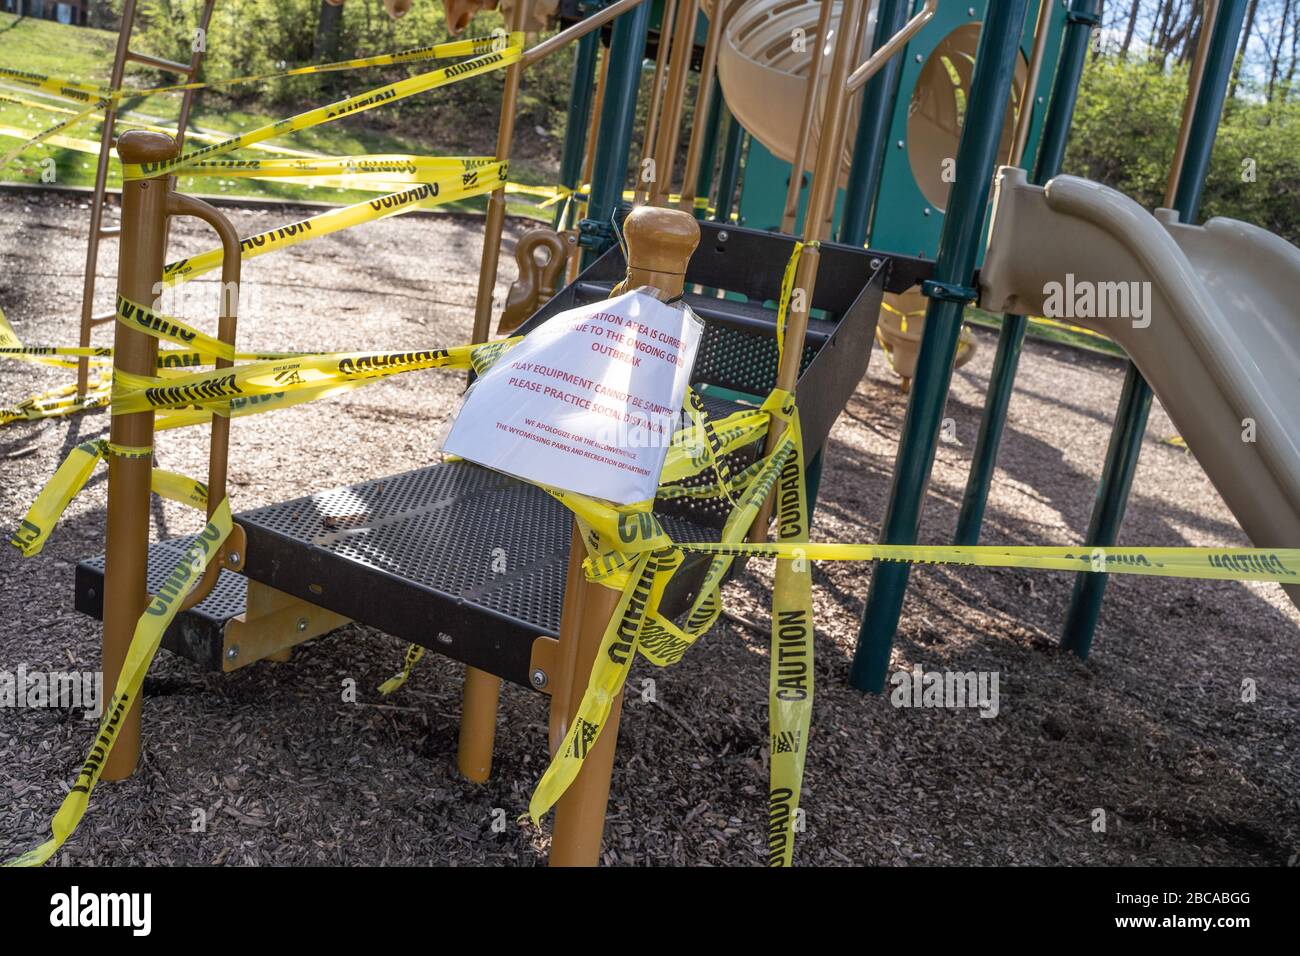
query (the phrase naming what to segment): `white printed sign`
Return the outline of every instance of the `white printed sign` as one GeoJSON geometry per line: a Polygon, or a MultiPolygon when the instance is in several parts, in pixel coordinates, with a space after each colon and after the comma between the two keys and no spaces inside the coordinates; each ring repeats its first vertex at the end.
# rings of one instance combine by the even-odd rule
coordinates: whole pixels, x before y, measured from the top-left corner
{"type": "Polygon", "coordinates": [[[680,413],[703,329],[701,321],[684,305],[667,306],[646,292],[635,291],[563,313],[540,325],[473,384],[444,444],[444,451],[510,475],[621,504],[653,499],[671,439],[680,422],[680,413]]]}

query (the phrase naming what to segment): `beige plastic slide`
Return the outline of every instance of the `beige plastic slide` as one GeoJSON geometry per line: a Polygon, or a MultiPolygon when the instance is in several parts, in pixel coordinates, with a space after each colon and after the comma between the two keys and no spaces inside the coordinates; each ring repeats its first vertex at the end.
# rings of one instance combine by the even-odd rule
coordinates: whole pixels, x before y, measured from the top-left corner
{"type": "MultiPolygon", "coordinates": [[[[830,39],[817,37],[821,0],[731,0],[731,12],[719,47],[717,71],[728,108],[754,137],[780,159],[792,163],[796,153],[810,64],[809,52],[821,51],[823,79],[829,69],[830,39]],[[797,49],[791,38],[800,35],[807,42],[797,49]]],[[[973,19],[953,29],[931,47],[909,95],[905,138],[910,169],[923,196],[938,209],[944,210],[950,188],[943,161],[956,155],[964,111],[970,92],[981,23],[973,19]]],[[[999,155],[1010,155],[1019,96],[1027,79],[1027,64],[1023,55],[1018,57],[1010,108],[1006,114],[999,155]]],[[[847,177],[859,111],[851,108],[840,174],[842,185],[847,177]]],[[[877,3],[873,0],[868,7],[867,24],[856,64],[866,60],[875,35],[877,3]]],[[[817,155],[825,84],[813,121],[805,163],[810,170],[817,155]]],[[[830,1],[832,32],[838,21],[841,4],[836,0],[830,1]]],[[[703,8],[709,17],[722,0],[704,0],[703,8]]]]}
{"type": "MultiPolygon", "coordinates": [[[[820,49],[825,59],[821,67],[823,78],[828,71],[835,26],[839,21],[841,2],[832,0],[831,29],[825,38],[817,36],[820,0],[739,0],[726,25],[718,52],[718,77],[729,109],[753,136],[782,160],[792,162],[796,152],[810,60],[808,52],[820,49]],[[800,29],[806,48],[797,49],[792,39],[800,29]]],[[[809,169],[817,156],[822,108],[820,102],[813,121],[807,153],[809,169]]],[[[865,60],[875,30],[876,2],[870,4],[862,51],[854,62],[865,60]]],[[[853,127],[848,131],[841,175],[847,174],[857,113],[851,110],[853,127]]],[[[705,4],[705,13],[711,16],[719,0],[705,4]]]]}
{"type": "MultiPolygon", "coordinates": [[[[1004,166],[999,172],[987,255],[980,276],[980,306],[991,311],[1036,315],[1049,314],[1108,335],[1127,352],[1152,387],[1189,447],[1256,547],[1300,547],[1300,249],[1262,229],[1235,220],[1212,219],[1203,226],[1178,225],[1176,212],[1161,210],[1154,216],[1117,191],[1077,177],[1059,176],[1044,187],[1029,186],[1024,170],[1004,166]]],[[[1286,588],[1293,602],[1300,606],[1300,585],[1286,588]]]]}

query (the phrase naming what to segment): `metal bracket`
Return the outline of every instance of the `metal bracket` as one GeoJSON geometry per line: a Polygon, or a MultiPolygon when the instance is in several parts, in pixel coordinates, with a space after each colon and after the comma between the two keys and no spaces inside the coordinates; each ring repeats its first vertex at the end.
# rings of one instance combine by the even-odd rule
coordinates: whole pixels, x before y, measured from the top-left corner
{"type": "Polygon", "coordinates": [[[546,636],[539,636],[534,641],[531,649],[529,670],[530,684],[533,688],[546,694],[552,694],[558,674],[559,648],[559,639],[546,636]]]}
{"type": "Polygon", "coordinates": [[[592,249],[599,253],[603,253],[617,243],[617,238],[612,226],[609,222],[592,219],[583,219],[578,223],[579,239],[579,246],[592,249]]]}
{"type": "Polygon", "coordinates": [[[247,554],[247,540],[244,528],[235,522],[222,550],[224,554],[223,569],[235,572],[241,572],[245,565],[247,554]]]}
{"type": "Polygon", "coordinates": [[[223,672],[230,672],[262,659],[287,661],[289,648],[349,623],[349,619],[249,579],[245,612],[227,622],[224,629],[221,663],[223,672]]]}
{"type": "Polygon", "coordinates": [[[1087,25],[1091,27],[1098,25],[1101,20],[1101,16],[1096,10],[1097,3],[1092,3],[1093,8],[1091,11],[1083,10],[1075,10],[1072,4],[1067,10],[1065,17],[1067,23],[1087,25]]]}
{"type": "Polygon", "coordinates": [[[921,292],[928,298],[964,304],[977,301],[979,297],[979,290],[972,287],[931,279],[927,279],[921,285],[921,292]]]}

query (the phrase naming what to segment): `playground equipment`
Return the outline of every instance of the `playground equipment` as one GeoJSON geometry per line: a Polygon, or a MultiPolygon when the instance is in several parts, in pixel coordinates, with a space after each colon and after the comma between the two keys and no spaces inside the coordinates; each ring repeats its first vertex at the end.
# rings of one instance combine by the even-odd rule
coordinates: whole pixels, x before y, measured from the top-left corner
{"type": "MultiPolygon", "coordinates": [[[[299,642],[347,617],[462,661],[481,672],[553,695],[552,740],[572,714],[595,648],[577,633],[601,633],[607,615],[573,609],[577,583],[564,574],[571,561],[570,522],[564,508],[537,488],[467,463],[443,464],[247,512],[235,518],[246,536],[241,574],[223,569],[211,593],[174,623],[163,645],[206,666],[229,670],[299,642]],[[490,554],[499,546],[512,556],[510,573],[494,576],[490,554]],[[314,607],[336,615],[309,617],[305,629],[294,624],[314,607]],[[275,611],[258,619],[258,603],[275,611]]],[[[686,283],[741,291],[758,300],[779,296],[780,270],[752,271],[752,263],[787,259],[793,242],[785,237],[697,222],[684,213],[646,208],[627,219],[628,263],[617,248],[609,250],[520,329],[523,335],[566,308],[605,297],[625,276],[630,286],[652,284],[670,298],[686,283]],[[693,233],[703,238],[692,257],[693,233]]],[[[828,268],[813,297],[813,306],[840,318],[812,323],[803,353],[797,394],[810,442],[821,442],[865,369],[882,289],[906,287],[926,272],[925,263],[829,245],[822,252],[828,268]]],[[[775,384],[777,354],[772,313],[760,307],[686,293],[686,300],[708,324],[694,374],[711,416],[720,417],[745,405],[724,395],[762,396],[775,384]]],[[[99,558],[77,567],[77,608],[105,616],[107,655],[115,645],[107,640],[114,613],[133,624],[147,592],[157,590],[186,541],[161,542],[150,547],[149,579],[130,582],[137,601],[122,602],[112,563],[117,542],[111,525],[108,579],[99,558]]],[[[657,515],[676,540],[716,540],[720,512],[688,502],[664,507],[657,515]]],[[[493,721],[486,721],[487,740],[462,734],[461,766],[473,780],[488,776],[493,721]]],[[[481,708],[495,714],[495,695],[469,691],[465,723],[482,728],[481,708]]],[[[670,605],[680,611],[693,596],[704,563],[684,575],[670,605]]],[[[594,862],[602,821],[586,821],[581,861],[594,862]]],[[[562,801],[556,840],[557,863],[572,859],[561,846],[562,801]]],[[[147,511],[139,511],[134,524],[147,534],[147,511]]],[[[132,554],[126,566],[144,569],[141,554],[132,554]]],[[[608,726],[601,739],[612,747],[615,735],[608,726]]],[[[125,223],[129,236],[136,227],[134,216],[125,223]]],[[[114,766],[134,766],[129,755],[114,766]]],[[[753,459],[753,447],[737,463],[753,459]]]]}
{"type": "MultiPolygon", "coordinates": [[[[859,112],[851,114],[841,176],[844,193],[835,205],[839,239],[934,258],[953,180],[962,120],[971,92],[976,47],[989,4],[883,1],[871,5],[861,51],[879,50],[877,64],[864,63],[850,80],[852,90],[865,87],[859,112]],[[867,85],[879,68],[880,82],[867,85]]],[[[815,123],[800,154],[801,127],[789,117],[818,115],[809,108],[809,78],[824,98],[814,58],[791,50],[791,30],[802,30],[809,50],[816,50],[824,29],[821,17],[832,12],[817,0],[781,4],[770,0],[744,0],[728,22],[719,54],[719,77],[728,108],[749,135],[738,214],[741,224],[790,232],[797,222],[782,203],[796,155],[805,170],[818,149],[819,133],[815,123]]],[[[1061,4],[1047,3],[1041,24],[1030,17],[1021,30],[1007,110],[1000,110],[1000,159],[1015,164],[1019,155],[1033,155],[1042,133],[1044,113],[1068,12],[1061,4]]],[[[806,196],[806,184],[795,178],[800,195],[806,196]]]]}
{"type": "MultiPolygon", "coordinates": [[[[915,289],[899,294],[886,296],[877,327],[877,338],[893,371],[900,377],[902,390],[906,393],[915,374],[919,349],[924,329],[925,297],[915,289]]],[[[974,337],[966,327],[962,329],[954,359],[954,368],[960,368],[973,358],[977,348],[974,337]]]]}
{"type": "MultiPolygon", "coordinates": [[[[1254,541],[1296,540],[1294,422],[1285,410],[1295,403],[1293,375],[1284,359],[1295,349],[1274,344],[1294,331],[1286,318],[1255,319],[1252,304],[1285,314],[1295,289],[1295,250],[1283,241],[1244,224],[1221,222],[1196,231],[1194,224],[1244,12],[1244,0],[1210,1],[1167,194],[1173,209],[1160,215],[1174,239],[1152,230],[1153,219],[1099,186],[1061,178],[1040,192],[1014,173],[1004,173],[1004,222],[988,245],[998,269],[981,275],[991,306],[1041,304],[1044,290],[1025,285],[1036,277],[1038,249],[1014,231],[1020,220],[1043,242],[1049,226],[1061,228],[1044,253],[1044,268],[1056,267],[1055,282],[1067,282],[1067,272],[1090,273],[1092,281],[1113,282],[1139,274],[1157,293],[1152,324],[1164,316],[1158,332],[1125,329],[1116,321],[1103,326],[1132,356],[1086,542],[1089,548],[1107,548],[1115,544],[1136,465],[1152,395],[1139,367],[1149,368],[1164,390],[1166,409],[1201,449],[1203,466],[1254,541]],[[1220,239],[1238,235],[1245,250],[1258,250],[1277,271],[1265,281],[1254,268],[1242,271],[1240,253],[1228,253],[1220,239]],[[1257,333],[1230,333],[1216,295],[1257,322],[1257,333]],[[1261,423],[1264,448],[1242,438],[1250,422],[1261,423]],[[1097,255],[1079,240],[1109,238],[1097,255]],[[1174,370],[1166,361],[1172,353],[1187,364],[1174,370]],[[1173,290],[1170,283],[1185,283],[1193,298],[1173,290]],[[1127,241],[1112,238],[1123,228],[1134,231],[1127,241]],[[1031,261],[1015,266],[1010,261],[1017,253],[1031,261]],[[1211,264],[1205,258],[1212,250],[1221,257],[1211,264]]],[[[946,379],[942,374],[952,349],[951,330],[927,332],[919,358],[926,378],[926,395],[914,394],[904,428],[883,540],[900,543],[915,541],[923,488],[932,464],[946,379]]],[[[881,691],[910,569],[897,564],[875,568],[850,680],[861,689],[881,691]]],[[[976,533],[1025,320],[1014,314],[1002,337],[975,466],[964,506],[959,542],[976,533]]],[[[1061,645],[1086,657],[1100,612],[1106,574],[1084,572],[1077,577],[1061,645]]],[[[1039,179],[1050,178],[1059,167],[1060,141],[1039,159],[1039,179]]],[[[1063,65],[1072,72],[1083,50],[1075,49],[1063,65]]],[[[1079,22],[1095,22],[1092,9],[1079,22]]]]}
{"type": "MultiPolygon", "coordinates": [[[[348,619],[366,623],[468,664],[458,764],[470,780],[485,780],[490,770],[497,690],[502,678],[552,694],[551,747],[567,734],[619,593],[587,581],[581,569],[582,543],[564,508],[539,488],[457,461],[238,514],[238,531],[164,638],[164,645],[207,666],[230,669],[289,648],[348,619]],[[511,555],[509,572],[496,576],[490,556],[495,547],[511,555]]],[[[625,221],[627,259],[617,245],[606,249],[518,330],[525,335],[567,308],[609,296],[616,288],[652,285],[666,300],[697,286],[734,294],[720,298],[686,291],[683,298],[707,324],[692,378],[711,419],[758,405],[775,386],[798,395],[802,433],[819,447],[866,368],[882,294],[911,288],[930,273],[929,261],[816,242],[836,184],[827,161],[818,170],[796,283],[808,296],[791,307],[780,349],[774,310],[762,304],[782,298],[781,276],[795,243],[787,237],[697,221],[685,212],[649,207],[636,210],[625,221]]],[[[117,457],[107,555],[77,567],[77,607],[105,618],[105,670],[111,669],[150,590],[158,589],[187,541],[159,542],[145,551],[148,524],[135,472],[124,490],[117,457]]],[[[239,244],[219,215],[171,193],[166,180],[134,181],[124,200],[124,250],[144,249],[142,257],[123,259],[121,294],[144,299],[143,282],[161,275],[166,214],[184,211],[204,217],[222,233],[226,267],[238,280],[239,244]]],[[[553,863],[593,863],[598,855],[617,726],[617,702],[602,733],[557,809],[553,863]]],[[[715,540],[726,512],[716,503],[686,497],[660,503],[656,515],[674,540],[715,540]]],[[[495,195],[489,209],[475,338],[486,338],[502,210],[495,195]]],[[[825,129],[839,136],[846,107],[844,80],[853,64],[848,41],[836,43],[825,129]]],[[[709,562],[695,559],[674,578],[663,605],[670,615],[690,606],[709,562]]],[[[159,161],[175,152],[164,137],[132,133],[120,143],[124,162],[159,161]]],[[[155,340],[119,323],[119,354],[142,370],[155,340]]],[[[125,741],[106,775],[111,779],[130,773],[138,753],[138,706],[125,741]]],[[[678,28],[678,48],[669,59],[668,89],[680,88],[690,63],[691,33],[678,28]]],[[[222,481],[227,443],[224,431],[214,430],[211,486],[222,481]]],[[[519,66],[506,79],[503,114],[510,117],[519,82],[519,66]]],[[[148,445],[143,422],[119,444],[148,445]]],[[[856,28],[863,4],[848,0],[845,17],[856,28]]],[[[222,341],[234,342],[234,315],[222,319],[222,341]]],[[[509,122],[503,122],[498,156],[509,155],[509,122]]],[[[736,467],[755,460],[752,445],[733,456],[736,467]]],[[[761,538],[769,518],[761,512],[751,532],[761,538]]],[[[765,451],[771,452],[778,428],[769,426],[765,451]]],[[[660,141],[676,136],[665,119],[660,141]]],[[[658,183],[653,194],[663,202],[668,186],[658,183]]],[[[140,416],[118,416],[118,421],[124,429],[140,416]]],[[[147,476],[147,458],[135,467],[147,476]]]]}
{"type": "MultiPolygon", "coordinates": [[[[981,294],[972,282],[994,166],[1023,152],[1033,121],[1027,109],[1009,127],[1005,116],[1022,43],[1027,0],[990,4],[970,76],[956,165],[962,172],[946,194],[938,261],[827,241],[843,171],[853,91],[865,85],[841,231],[862,231],[860,174],[880,182],[878,151],[890,106],[890,61],[935,13],[927,3],[905,28],[902,5],[881,0],[872,56],[857,66],[870,22],[864,0],[843,0],[828,68],[802,89],[806,109],[790,156],[815,156],[796,263],[782,349],[772,302],[786,300],[781,271],[798,247],[790,237],[696,218],[669,205],[685,81],[697,48],[695,1],[669,4],[659,31],[656,131],[641,148],[659,173],[640,187],[651,204],[625,217],[626,255],[616,241],[638,84],[650,19],[649,3],[620,0],[528,51],[507,70],[496,156],[508,158],[522,68],[569,41],[580,41],[570,134],[595,131],[586,217],[572,234],[584,249],[578,276],[545,304],[547,278],[513,296],[505,327],[537,304],[518,330],[526,335],[565,310],[635,286],[651,286],[666,300],[680,295],[707,324],[693,379],[710,421],[758,405],[773,388],[796,394],[806,447],[819,449],[866,368],[882,296],[920,288],[929,300],[884,538],[914,536],[966,304],[981,294]],[[610,44],[595,96],[596,29],[611,19],[610,44]]],[[[498,685],[506,679],[551,695],[550,749],[583,730],[577,710],[620,595],[583,575],[583,539],[563,506],[539,488],[465,462],[451,462],[246,512],[163,639],[164,645],[210,668],[228,670],[273,656],[350,620],[365,623],[467,664],[458,763],[467,778],[481,782],[490,774],[498,685]],[[510,555],[509,570],[498,572],[489,556],[498,547],[510,555]]],[[[1159,338],[1133,342],[1134,355],[1177,403],[1188,386],[1170,380],[1166,357],[1183,359],[1216,398],[1213,422],[1186,426],[1189,442],[1224,460],[1223,421],[1262,400],[1276,411],[1260,424],[1270,442],[1294,426],[1294,388],[1252,383],[1242,368],[1220,360],[1216,344],[1257,352],[1271,341],[1263,334],[1234,337],[1218,309],[1190,307],[1176,283],[1195,267],[1208,294],[1244,295],[1263,309],[1292,300],[1297,283],[1294,252],[1238,224],[1196,229],[1138,219],[1139,243],[1125,246],[1119,223],[1135,219],[1124,203],[1063,179],[1040,191],[1005,170],[983,288],[995,306],[1030,308],[1044,272],[1067,261],[1070,235],[1096,239],[1096,259],[1079,262],[1103,271],[1146,249],[1164,249],[1137,271],[1162,289],[1159,338]],[[1289,270],[1248,294],[1249,281],[1219,266],[1227,233],[1289,270]],[[1027,237],[1049,228],[1060,245],[1041,263],[1021,263],[1035,248],[1027,237]]],[[[107,553],[77,567],[77,607],[105,619],[105,674],[111,684],[149,591],[160,590],[187,541],[147,543],[149,462],[152,412],[113,418],[107,553]]],[[[218,212],[173,192],[168,177],[131,181],[124,195],[121,294],[145,302],[161,273],[168,216],[193,214],[213,225],[223,240],[223,281],[239,280],[240,240],[218,212]]],[[[557,806],[552,863],[597,861],[618,725],[617,695],[584,764],[557,806]]],[[[1251,481],[1265,498],[1258,508],[1243,495],[1233,507],[1260,529],[1270,506],[1295,506],[1295,438],[1288,446],[1213,465],[1229,485],[1251,481]]],[[[726,509],[685,495],[658,501],[654,515],[676,541],[717,541],[726,509]]],[[[503,188],[489,201],[473,340],[488,339],[504,211],[503,188]]],[[[693,128],[679,203],[689,210],[712,170],[711,119],[693,128]]],[[[120,372],[151,375],[157,341],[119,322],[113,361],[120,372]]],[[[1057,74],[1058,95],[1047,118],[1049,142],[1062,143],[1077,76],[1077,37],[1057,74]]],[[[674,577],[661,607],[670,615],[691,605],[709,564],[697,555],[674,577]]],[[[105,777],[129,775],[139,753],[139,702],[131,705],[105,777]]],[[[214,415],[208,510],[222,500],[230,419],[214,415]]],[[[119,144],[124,162],[160,161],[176,153],[167,137],[133,132],[119,144]]],[[[1042,2],[1024,87],[1036,89],[1055,5],[1042,2]]],[[[701,64],[722,63],[728,3],[713,7],[701,64]]],[[[732,123],[724,153],[717,206],[729,208],[734,181],[732,123]]],[[[908,565],[878,564],[870,602],[889,602],[887,571],[908,565]]],[[[771,497],[749,527],[751,542],[767,537],[771,497]]],[[[574,183],[584,150],[565,144],[565,176],[574,183]]],[[[782,421],[773,416],[763,441],[765,457],[781,438],[782,421]]],[[[220,319],[220,340],[234,346],[234,309],[220,319]]],[[[756,441],[728,459],[734,468],[757,460],[756,441]]],[[[1285,375],[1295,348],[1260,369],[1285,375]]],[[[1088,26],[1087,3],[1075,0],[1070,25],[1088,26]]],[[[549,271],[569,245],[547,238],[549,271]]],[[[817,25],[817,51],[831,32],[825,6],[817,25]]],[[[525,24],[526,3],[510,9],[512,33],[525,24]]],[[[716,90],[703,76],[697,116],[716,90]]],[[[1278,337],[1294,331],[1280,320],[1266,329],[1278,337]]]]}
{"type": "MultiPolygon", "coordinates": [[[[1300,249],[1258,227],[1228,219],[1212,219],[1203,226],[1180,224],[1176,210],[1161,209],[1153,216],[1115,190],[1075,177],[1059,176],[1043,187],[1029,185],[1023,170],[1000,170],[988,255],[981,273],[981,304],[988,309],[1043,315],[1046,290],[1099,289],[1111,298],[1143,288],[1151,291],[1140,322],[1100,306],[1101,317],[1082,315],[1071,320],[1105,334],[1124,348],[1146,381],[1150,382],[1177,428],[1251,540],[1259,547],[1282,547],[1300,540],[1300,322],[1294,306],[1300,299],[1300,249]]],[[[1290,588],[1293,599],[1300,598],[1300,588],[1290,588]]]]}

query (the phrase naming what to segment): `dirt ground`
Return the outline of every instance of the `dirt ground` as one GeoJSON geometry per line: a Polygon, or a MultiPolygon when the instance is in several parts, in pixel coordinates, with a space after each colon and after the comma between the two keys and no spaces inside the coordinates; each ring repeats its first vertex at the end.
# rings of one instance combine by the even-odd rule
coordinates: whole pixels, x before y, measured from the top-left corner
{"type": "MultiPolygon", "coordinates": [[[[1297,613],[1276,586],[1113,577],[1092,658],[1082,663],[1056,646],[1073,576],[1032,571],[929,568],[914,570],[893,667],[997,672],[1000,711],[900,708],[848,688],[847,676],[870,567],[828,563],[815,568],[816,697],[796,861],[801,864],[1288,864],[1300,849],[1300,649],[1297,613]],[[1257,699],[1242,702],[1244,680],[1257,682],[1257,699]]],[[[400,665],[403,644],[357,624],[297,649],[292,661],[214,675],[162,652],[146,685],[145,750],[140,771],[126,783],[103,785],[56,864],[542,864],[549,836],[520,818],[545,763],[546,698],[518,686],[504,689],[493,780],[478,787],[459,778],[454,763],[461,665],[429,655],[400,693],[382,700],[374,689],[400,665]],[[342,701],[345,680],[356,680],[361,703],[342,701]]],[[[767,636],[724,622],[672,670],[639,662],[630,678],[609,811],[606,862],[624,864],[760,865],[765,859],[767,636]]],[[[391,218],[247,263],[240,345],[252,349],[420,348],[468,342],[482,226],[474,218],[391,218]]],[[[1073,544],[1083,539],[1123,372],[1117,360],[1030,341],[1025,351],[986,524],[988,544],[1073,544]]],[[[436,371],[392,378],[340,398],[235,422],[230,491],[235,511],[429,464],[460,378],[436,371]]],[[[74,563],[102,550],[106,483],[102,469],[35,559],[0,548],[0,671],[95,668],[100,626],[72,609],[74,563]]],[[[48,194],[0,195],[0,304],[27,345],[75,344],[87,213],[84,201],[48,194]]],[[[906,401],[879,353],[832,435],[814,532],[820,540],[876,540],[906,401]]],[[[64,709],[0,709],[0,859],[38,844],[93,739],[93,724],[64,709]]],[[[1124,530],[1125,544],[1226,546],[1248,543],[1193,457],[1159,441],[1175,430],[1156,405],[1124,530]]],[[[41,485],[76,442],[105,435],[109,416],[103,413],[0,428],[0,531],[11,532],[41,485]]],[[[950,541],[996,340],[978,330],[978,356],[957,373],[948,406],[959,442],[940,445],[921,540],[950,541]]],[[[159,436],[159,466],[199,476],[205,472],[206,430],[190,429],[159,436]]],[[[755,563],[727,588],[728,608],[751,621],[766,622],[770,567],[755,563]]],[[[9,362],[0,367],[0,399],[12,401],[67,380],[61,373],[9,362]]],[[[242,234],[296,220],[298,211],[232,211],[242,234]]],[[[155,534],[170,536],[198,527],[194,512],[158,504],[155,534]]],[[[178,223],[174,242],[187,254],[214,244],[202,225],[178,223]]],[[[109,308],[116,252],[105,244],[101,308],[109,308]]],[[[215,313],[215,290],[185,302],[195,320],[215,313]]],[[[506,255],[497,292],[500,302],[515,268],[506,255]]]]}

